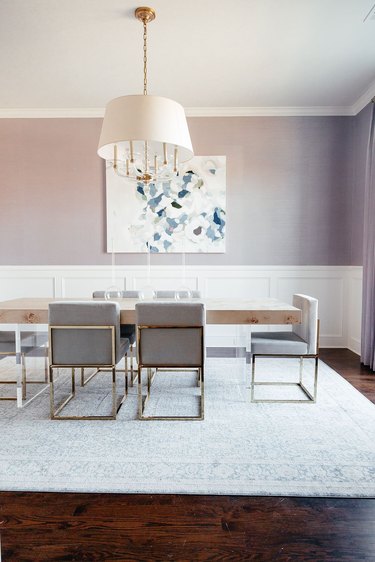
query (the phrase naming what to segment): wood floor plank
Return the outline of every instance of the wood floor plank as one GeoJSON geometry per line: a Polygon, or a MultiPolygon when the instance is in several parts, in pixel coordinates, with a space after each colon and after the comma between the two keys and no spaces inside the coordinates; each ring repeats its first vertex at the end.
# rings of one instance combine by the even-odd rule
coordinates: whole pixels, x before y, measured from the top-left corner
{"type": "Polygon", "coordinates": [[[375,403],[375,372],[369,368],[360,363],[360,359],[359,356],[347,349],[320,349],[320,358],[328,365],[339,373],[370,400],[375,403]]]}
{"type": "MultiPolygon", "coordinates": [[[[2,546],[2,562],[139,561],[249,561],[366,562],[375,562],[375,499],[264,497],[169,495],[40,493],[1,492],[0,497],[0,530],[2,546]]],[[[347,350],[322,350],[321,357],[371,400],[375,401],[375,374],[360,365],[359,358],[347,350]]]]}

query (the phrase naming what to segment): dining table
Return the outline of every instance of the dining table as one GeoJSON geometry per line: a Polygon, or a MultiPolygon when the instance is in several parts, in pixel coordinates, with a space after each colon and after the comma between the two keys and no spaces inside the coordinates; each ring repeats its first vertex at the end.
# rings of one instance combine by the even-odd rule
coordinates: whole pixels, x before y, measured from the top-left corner
{"type": "MultiPolygon", "coordinates": [[[[251,299],[231,298],[200,298],[193,301],[204,303],[206,312],[206,324],[223,325],[269,325],[296,324],[301,323],[302,311],[295,307],[276,298],[255,298],[251,299]]],[[[48,325],[48,312],[49,304],[53,302],[74,302],[91,301],[91,298],[70,298],[28,297],[8,300],[0,302],[0,325],[7,325],[7,329],[15,330],[15,342],[17,377],[17,407],[23,407],[22,392],[21,339],[21,333],[23,329],[39,325],[48,325]]],[[[135,306],[139,299],[116,299],[112,299],[120,304],[120,324],[135,324],[135,306]]],[[[163,301],[172,299],[151,299],[155,301],[163,301]]],[[[191,299],[181,299],[186,302],[191,299]]]]}

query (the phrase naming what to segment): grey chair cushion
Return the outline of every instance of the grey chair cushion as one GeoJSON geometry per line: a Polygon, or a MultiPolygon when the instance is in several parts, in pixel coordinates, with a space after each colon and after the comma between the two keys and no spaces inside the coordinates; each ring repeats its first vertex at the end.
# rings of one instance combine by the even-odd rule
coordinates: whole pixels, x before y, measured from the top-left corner
{"type": "MultiPolygon", "coordinates": [[[[53,329],[50,344],[53,364],[66,365],[94,365],[99,366],[112,364],[112,343],[111,330],[98,328],[94,329],[73,329],[53,329]]],[[[115,332],[115,360],[116,364],[123,357],[124,349],[129,348],[129,340],[120,341],[120,308],[118,303],[105,301],[106,302],[73,302],[66,301],[50,303],[49,308],[49,326],[114,326],[115,332]]]]}
{"type": "Polygon", "coordinates": [[[291,354],[302,355],[308,353],[308,344],[294,332],[290,331],[291,332],[254,332],[251,336],[251,354],[291,354]]]}
{"type": "Polygon", "coordinates": [[[156,366],[201,366],[204,361],[204,343],[202,335],[202,329],[205,324],[205,306],[201,303],[185,303],[181,302],[155,303],[136,303],[136,317],[138,326],[154,326],[154,328],[140,329],[140,339],[139,360],[143,365],[156,366]],[[167,328],[159,328],[163,326],[170,326],[167,328]],[[178,328],[170,328],[174,325],[178,328]]]}

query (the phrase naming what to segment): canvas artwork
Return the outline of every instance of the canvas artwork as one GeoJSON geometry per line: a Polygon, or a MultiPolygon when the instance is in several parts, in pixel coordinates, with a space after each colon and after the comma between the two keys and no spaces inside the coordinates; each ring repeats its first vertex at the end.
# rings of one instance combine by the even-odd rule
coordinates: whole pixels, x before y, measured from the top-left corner
{"type": "Polygon", "coordinates": [[[225,252],[226,213],[226,156],[197,156],[181,166],[179,177],[171,181],[146,184],[140,182],[136,183],[125,178],[117,176],[112,167],[108,167],[106,171],[107,203],[107,251],[111,252],[192,253],[196,252],[217,253],[225,252]]]}

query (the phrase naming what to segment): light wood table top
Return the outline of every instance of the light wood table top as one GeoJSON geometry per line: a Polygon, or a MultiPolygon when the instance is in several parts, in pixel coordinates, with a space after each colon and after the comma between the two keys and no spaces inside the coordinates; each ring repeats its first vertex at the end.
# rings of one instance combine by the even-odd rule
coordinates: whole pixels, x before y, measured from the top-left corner
{"type": "MultiPolygon", "coordinates": [[[[214,299],[194,299],[194,302],[203,302],[206,307],[206,324],[291,324],[300,323],[302,314],[299,309],[275,299],[268,298],[264,299],[237,299],[218,298],[214,299]]],[[[20,298],[11,300],[0,302],[0,323],[25,324],[48,324],[48,305],[52,302],[92,301],[94,299],[32,298],[20,298]]],[[[135,304],[140,301],[136,299],[116,299],[121,308],[121,324],[128,324],[135,323],[135,304]]],[[[173,299],[157,299],[161,301],[173,302],[173,299]]]]}

